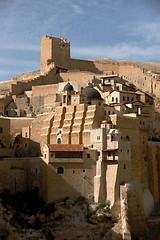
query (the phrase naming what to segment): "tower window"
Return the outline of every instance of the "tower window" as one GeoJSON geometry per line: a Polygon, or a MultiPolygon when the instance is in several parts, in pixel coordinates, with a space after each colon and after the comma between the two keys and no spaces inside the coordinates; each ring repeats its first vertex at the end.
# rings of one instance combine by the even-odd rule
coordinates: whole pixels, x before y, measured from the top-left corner
{"type": "Polygon", "coordinates": [[[57,170],[57,174],[64,174],[64,168],[62,167],[58,167],[57,170]]]}
{"type": "Polygon", "coordinates": [[[61,144],[61,138],[58,138],[57,140],[57,144],[61,144]]]}
{"type": "Polygon", "coordinates": [[[114,141],[114,137],[115,136],[111,135],[111,141],[114,141]]]}
{"type": "Polygon", "coordinates": [[[68,105],[71,105],[71,95],[68,95],[68,105]]]}
{"type": "Polygon", "coordinates": [[[63,103],[66,103],[66,96],[63,96],[63,103]]]}

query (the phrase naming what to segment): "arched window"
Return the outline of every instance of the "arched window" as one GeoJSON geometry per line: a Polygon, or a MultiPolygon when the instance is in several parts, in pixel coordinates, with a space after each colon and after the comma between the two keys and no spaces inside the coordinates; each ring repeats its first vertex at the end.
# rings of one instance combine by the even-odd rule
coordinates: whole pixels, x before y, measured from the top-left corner
{"type": "Polygon", "coordinates": [[[66,103],[66,95],[64,95],[63,98],[63,103],[66,103]]]}
{"type": "Polygon", "coordinates": [[[126,136],[126,141],[130,141],[130,137],[128,136],[126,136]]]}
{"type": "Polygon", "coordinates": [[[57,170],[57,174],[64,174],[64,168],[62,167],[58,167],[57,170]]]}
{"type": "Polygon", "coordinates": [[[61,144],[61,138],[58,138],[57,140],[57,144],[61,144]]]}
{"type": "Polygon", "coordinates": [[[71,95],[68,95],[68,105],[71,105],[71,95]]]}

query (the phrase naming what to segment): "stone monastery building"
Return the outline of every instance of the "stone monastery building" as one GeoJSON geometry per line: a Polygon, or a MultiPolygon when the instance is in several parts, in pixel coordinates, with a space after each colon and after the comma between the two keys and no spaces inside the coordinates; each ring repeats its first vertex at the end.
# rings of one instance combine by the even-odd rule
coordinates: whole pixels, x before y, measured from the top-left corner
{"type": "Polygon", "coordinates": [[[34,188],[38,188],[41,197],[47,202],[51,202],[66,197],[76,198],[83,195],[90,202],[104,202],[109,200],[112,208],[122,221],[122,233],[123,239],[132,232],[136,236],[143,236],[147,230],[146,219],[160,198],[160,122],[159,107],[157,99],[160,93],[160,82],[156,81],[159,76],[133,63],[118,62],[110,60],[104,60],[85,61],[70,58],[70,43],[65,39],[61,39],[48,36],[43,36],[41,43],[41,57],[40,70],[17,76],[9,81],[0,83],[0,191],[7,189],[14,194],[19,191],[28,191],[34,188]],[[130,231],[126,226],[127,223],[130,227],[130,231]]]}

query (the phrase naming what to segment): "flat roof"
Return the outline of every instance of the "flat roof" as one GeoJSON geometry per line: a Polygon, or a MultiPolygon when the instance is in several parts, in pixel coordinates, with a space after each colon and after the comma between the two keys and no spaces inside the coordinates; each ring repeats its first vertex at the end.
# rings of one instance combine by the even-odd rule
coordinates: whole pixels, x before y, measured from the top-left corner
{"type": "Polygon", "coordinates": [[[83,144],[49,144],[47,145],[48,147],[50,152],[83,152],[83,144]]]}
{"type": "Polygon", "coordinates": [[[105,152],[115,151],[119,149],[117,148],[113,148],[111,149],[112,148],[103,150],[105,152]]]}

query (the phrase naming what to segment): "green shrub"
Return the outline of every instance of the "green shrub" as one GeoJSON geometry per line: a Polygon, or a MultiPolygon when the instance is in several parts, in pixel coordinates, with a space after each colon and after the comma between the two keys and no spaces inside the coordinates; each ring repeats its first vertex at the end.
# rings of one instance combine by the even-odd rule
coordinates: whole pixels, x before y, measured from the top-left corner
{"type": "Polygon", "coordinates": [[[108,211],[110,204],[110,202],[108,201],[104,202],[102,202],[98,203],[97,208],[96,206],[96,211],[98,211],[98,210],[106,208],[108,211]]]}

